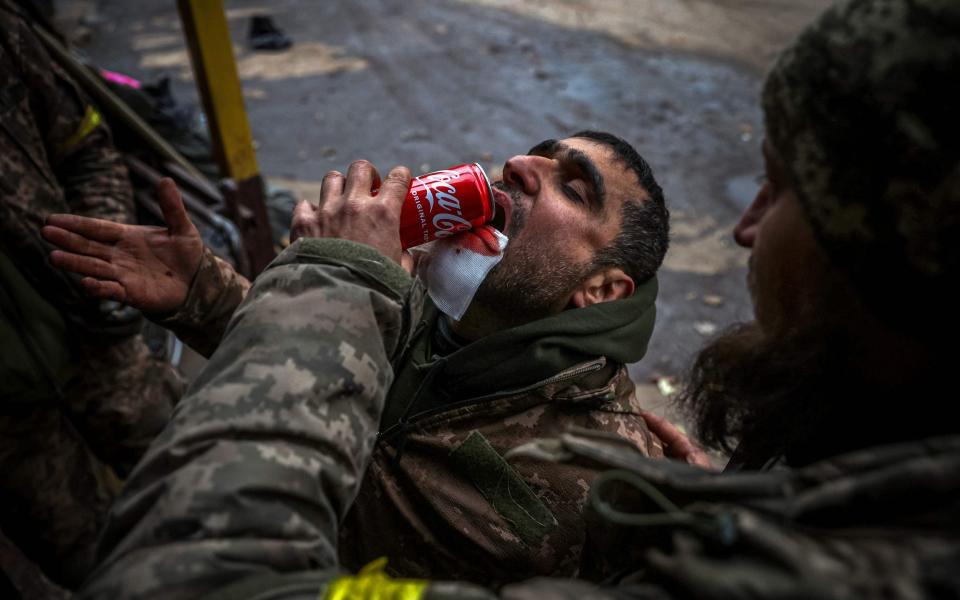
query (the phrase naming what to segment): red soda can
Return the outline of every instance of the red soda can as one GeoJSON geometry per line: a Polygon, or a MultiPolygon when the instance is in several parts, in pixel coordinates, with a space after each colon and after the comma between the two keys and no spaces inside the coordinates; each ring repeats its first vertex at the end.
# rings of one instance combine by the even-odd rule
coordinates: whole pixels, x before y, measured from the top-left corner
{"type": "Polygon", "coordinates": [[[489,180],[479,163],[472,163],[433,172],[414,177],[401,211],[400,239],[404,250],[436,239],[450,236],[487,223],[494,218],[496,209],[489,180]]]}

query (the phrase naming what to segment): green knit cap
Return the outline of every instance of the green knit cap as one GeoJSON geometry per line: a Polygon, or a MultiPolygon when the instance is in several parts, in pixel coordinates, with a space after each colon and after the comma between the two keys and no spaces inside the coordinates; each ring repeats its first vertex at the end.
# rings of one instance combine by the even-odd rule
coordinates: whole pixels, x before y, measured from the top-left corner
{"type": "Polygon", "coordinates": [[[765,83],[763,98],[768,139],[779,155],[821,243],[836,266],[846,273],[869,307],[880,316],[926,337],[948,312],[960,314],[957,298],[946,294],[960,276],[960,0],[855,0],[836,5],[821,16],[779,57],[765,83]]]}

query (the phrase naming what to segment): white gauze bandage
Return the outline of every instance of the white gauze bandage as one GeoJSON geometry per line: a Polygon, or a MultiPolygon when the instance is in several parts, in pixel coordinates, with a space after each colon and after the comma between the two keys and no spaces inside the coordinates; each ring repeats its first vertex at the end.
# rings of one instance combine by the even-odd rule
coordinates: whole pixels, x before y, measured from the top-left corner
{"type": "Polygon", "coordinates": [[[455,320],[460,320],[466,311],[479,287],[493,268],[501,261],[509,238],[491,226],[485,225],[451,237],[439,239],[410,250],[416,261],[417,274],[423,281],[431,298],[438,309],[455,320]]]}

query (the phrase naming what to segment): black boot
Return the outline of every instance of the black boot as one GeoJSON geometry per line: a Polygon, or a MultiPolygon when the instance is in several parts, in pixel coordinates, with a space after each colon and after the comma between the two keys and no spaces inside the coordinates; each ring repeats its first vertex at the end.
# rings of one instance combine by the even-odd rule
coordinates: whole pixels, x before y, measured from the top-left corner
{"type": "Polygon", "coordinates": [[[251,17],[249,32],[249,42],[252,48],[256,50],[282,50],[290,47],[293,43],[291,38],[282,30],[275,26],[270,16],[260,15],[251,17]]]}

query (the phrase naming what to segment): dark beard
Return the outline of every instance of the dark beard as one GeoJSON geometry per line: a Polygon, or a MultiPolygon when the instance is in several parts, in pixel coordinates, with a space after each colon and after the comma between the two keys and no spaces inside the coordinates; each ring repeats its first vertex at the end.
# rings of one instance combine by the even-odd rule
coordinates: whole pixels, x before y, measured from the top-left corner
{"type": "Polygon", "coordinates": [[[781,455],[813,435],[820,408],[830,409],[821,392],[829,392],[830,378],[824,364],[830,360],[823,354],[830,346],[815,336],[798,337],[786,341],[769,339],[756,323],[736,325],[711,342],[699,352],[688,375],[687,382],[677,401],[694,421],[699,440],[706,445],[729,453],[737,448],[738,458],[754,466],[781,455]]]}
{"type": "MultiPolygon", "coordinates": [[[[697,436],[703,444],[729,453],[737,450],[734,459],[747,469],[759,468],[772,459],[783,458],[790,466],[800,466],[850,450],[953,432],[955,420],[947,415],[945,398],[955,396],[955,386],[949,377],[951,366],[932,360],[920,372],[905,374],[899,383],[877,384],[856,363],[857,345],[837,322],[843,319],[841,310],[808,332],[795,332],[781,339],[770,339],[755,322],[735,326],[701,349],[688,375],[686,384],[677,401],[695,424],[697,436]]],[[[955,356],[955,350],[943,356],[955,356]]]]}
{"type": "Polygon", "coordinates": [[[569,294],[586,277],[588,265],[578,265],[541,253],[541,249],[528,246],[519,247],[510,253],[492,270],[474,296],[473,303],[500,314],[514,326],[555,314],[565,308],[569,294]]]}
{"type": "MultiPolygon", "coordinates": [[[[570,293],[586,277],[589,264],[580,265],[552,255],[531,243],[519,243],[512,246],[508,244],[503,260],[490,272],[475,294],[472,304],[482,308],[483,312],[497,314],[509,325],[515,326],[552,315],[562,310],[570,293]]],[[[511,241],[519,235],[525,225],[526,211],[519,201],[519,192],[498,182],[496,186],[510,194],[513,199],[513,205],[510,222],[505,229],[511,241]]]]}

